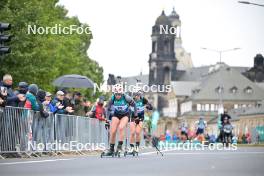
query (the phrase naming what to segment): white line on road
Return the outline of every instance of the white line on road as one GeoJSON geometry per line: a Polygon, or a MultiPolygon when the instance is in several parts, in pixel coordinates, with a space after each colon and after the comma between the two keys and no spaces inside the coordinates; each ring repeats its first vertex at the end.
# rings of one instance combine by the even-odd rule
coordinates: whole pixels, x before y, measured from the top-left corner
{"type": "MultiPolygon", "coordinates": [[[[242,152],[232,151],[212,152],[187,152],[173,153],[169,153],[167,152],[179,151],[181,150],[162,150],[161,152],[165,153],[166,151],[166,155],[200,155],[207,154],[211,155],[218,154],[264,154],[264,152],[242,152]]],[[[140,154],[143,155],[148,155],[160,153],[156,151],[153,152],[147,152],[140,154]]]]}
{"type": "Polygon", "coordinates": [[[61,159],[47,160],[43,160],[29,161],[15,162],[4,163],[0,163],[0,167],[2,165],[9,165],[24,164],[39,163],[49,162],[62,161],[74,160],[76,158],[70,158],[68,159],[61,159]]]}
{"type": "Polygon", "coordinates": [[[168,153],[165,155],[213,155],[217,154],[215,155],[222,154],[220,155],[227,154],[264,154],[264,152],[210,152],[206,153],[200,152],[198,153],[168,153]]]}

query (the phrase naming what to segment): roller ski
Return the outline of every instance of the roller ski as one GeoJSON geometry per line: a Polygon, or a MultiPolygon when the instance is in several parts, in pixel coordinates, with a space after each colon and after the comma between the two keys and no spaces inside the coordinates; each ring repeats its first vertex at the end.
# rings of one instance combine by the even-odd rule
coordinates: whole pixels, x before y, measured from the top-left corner
{"type": "Polygon", "coordinates": [[[130,149],[124,152],[124,157],[125,157],[129,155],[135,156],[136,155],[135,148],[134,147],[130,147],[130,149]]]}
{"type": "Polygon", "coordinates": [[[110,150],[105,151],[101,153],[101,158],[106,157],[114,157],[115,156],[115,152],[109,149],[110,150]]]}

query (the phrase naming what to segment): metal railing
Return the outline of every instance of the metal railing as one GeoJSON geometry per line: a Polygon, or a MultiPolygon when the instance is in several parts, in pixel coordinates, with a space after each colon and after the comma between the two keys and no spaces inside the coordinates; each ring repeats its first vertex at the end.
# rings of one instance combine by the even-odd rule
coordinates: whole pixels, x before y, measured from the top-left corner
{"type": "MultiPolygon", "coordinates": [[[[109,134],[105,127],[105,122],[100,121],[97,119],[73,115],[57,114],[50,113],[47,118],[41,116],[40,112],[35,112],[29,109],[14,107],[6,107],[4,108],[0,108],[0,157],[3,153],[26,152],[54,152],[73,151],[102,150],[109,146],[109,134]]],[[[129,146],[129,138],[130,132],[128,124],[125,130],[125,137],[124,141],[125,143],[124,147],[129,146]]],[[[142,131],[141,146],[145,145],[142,131]]],[[[118,133],[116,139],[118,142],[118,133]]]]}
{"type": "Polygon", "coordinates": [[[85,117],[70,115],[49,113],[47,118],[41,117],[40,112],[36,112],[24,108],[10,107],[0,108],[0,153],[23,152],[46,151],[73,151],[82,149],[87,150],[97,150],[99,144],[108,144],[107,130],[105,128],[105,123],[98,120],[85,117]]]}

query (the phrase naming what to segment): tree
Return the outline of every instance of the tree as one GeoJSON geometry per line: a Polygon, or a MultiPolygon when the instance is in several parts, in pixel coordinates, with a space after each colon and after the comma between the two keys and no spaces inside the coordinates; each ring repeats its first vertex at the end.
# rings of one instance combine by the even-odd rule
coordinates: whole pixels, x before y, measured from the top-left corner
{"type": "MultiPolygon", "coordinates": [[[[7,22],[12,24],[12,28],[10,32],[14,36],[10,44],[12,52],[4,57],[0,58],[0,76],[8,73],[12,75],[16,86],[19,81],[25,81],[29,83],[36,83],[41,88],[48,91],[55,90],[51,83],[56,78],[62,75],[69,74],[79,74],[84,75],[90,78],[99,85],[103,80],[103,68],[95,61],[90,59],[87,52],[93,35],[84,33],[80,34],[73,32],[73,34],[33,34],[28,32],[28,25],[40,27],[52,27],[59,24],[62,27],[68,27],[71,25],[76,25],[84,29],[90,26],[80,22],[77,17],[67,17],[67,11],[64,7],[57,4],[59,0],[1,0],[0,11],[0,16],[1,22],[7,22]]],[[[87,95],[91,93],[91,91],[86,91],[87,95]]]]}

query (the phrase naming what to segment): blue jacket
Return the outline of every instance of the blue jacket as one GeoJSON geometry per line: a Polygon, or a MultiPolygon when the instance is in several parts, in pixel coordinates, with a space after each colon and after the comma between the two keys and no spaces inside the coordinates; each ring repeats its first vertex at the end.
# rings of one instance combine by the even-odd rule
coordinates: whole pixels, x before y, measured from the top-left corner
{"type": "Polygon", "coordinates": [[[53,113],[64,114],[65,114],[68,112],[64,109],[66,108],[65,103],[65,102],[60,100],[56,98],[54,98],[51,103],[50,111],[53,113]],[[59,102],[61,103],[61,105],[65,106],[61,109],[60,109],[55,105],[59,102]]]}
{"type": "Polygon", "coordinates": [[[0,87],[6,87],[7,89],[7,99],[6,106],[18,106],[19,99],[18,98],[14,93],[12,89],[12,86],[7,85],[6,86],[2,80],[0,83],[0,87]]]}

